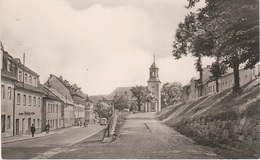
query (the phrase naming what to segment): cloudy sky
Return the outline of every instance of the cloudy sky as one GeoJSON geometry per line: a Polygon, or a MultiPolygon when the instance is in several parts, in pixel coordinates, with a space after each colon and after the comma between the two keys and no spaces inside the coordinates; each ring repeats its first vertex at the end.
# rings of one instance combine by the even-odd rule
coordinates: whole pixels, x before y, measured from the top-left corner
{"type": "MultiPolygon", "coordinates": [[[[180,60],[174,60],[171,52],[175,31],[179,22],[183,20],[185,15],[189,12],[184,6],[187,5],[187,1],[183,0],[36,0],[0,0],[0,38],[5,48],[13,57],[22,59],[23,52],[26,54],[26,65],[39,74],[41,83],[45,83],[48,78],[49,74],[61,75],[71,83],[75,83],[82,88],[82,90],[90,95],[107,94],[112,92],[117,87],[140,85],[146,85],[149,77],[149,68],[153,61],[153,55],[155,55],[157,64],[159,67],[159,75],[162,83],[178,81],[184,85],[190,81],[191,77],[197,76],[194,66],[195,60],[191,57],[186,57],[180,60]]],[[[204,66],[211,63],[212,60],[204,59],[203,62],[204,66]]]]}

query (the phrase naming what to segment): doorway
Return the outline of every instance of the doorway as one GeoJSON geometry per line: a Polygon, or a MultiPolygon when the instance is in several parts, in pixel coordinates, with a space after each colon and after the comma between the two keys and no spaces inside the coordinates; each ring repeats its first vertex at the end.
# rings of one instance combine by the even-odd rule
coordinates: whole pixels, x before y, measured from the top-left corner
{"type": "Polygon", "coordinates": [[[1,131],[2,133],[5,132],[5,115],[1,115],[1,131]]]}
{"type": "Polygon", "coordinates": [[[19,135],[19,119],[16,119],[16,135],[19,135]]]}
{"type": "Polygon", "coordinates": [[[22,121],[22,133],[25,133],[25,127],[24,129],[25,122],[25,118],[23,118],[22,121]]]}

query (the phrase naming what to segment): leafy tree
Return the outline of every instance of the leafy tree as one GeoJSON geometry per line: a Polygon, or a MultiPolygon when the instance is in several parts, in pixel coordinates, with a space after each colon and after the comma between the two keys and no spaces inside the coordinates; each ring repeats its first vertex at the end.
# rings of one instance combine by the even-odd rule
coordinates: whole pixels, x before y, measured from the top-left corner
{"type": "Polygon", "coordinates": [[[114,101],[115,109],[119,109],[117,110],[121,111],[126,108],[128,108],[127,102],[128,104],[126,96],[118,96],[118,97],[114,99],[114,101]]]}
{"type": "Polygon", "coordinates": [[[204,56],[210,56],[209,52],[207,51],[210,49],[214,46],[213,39],[208,39],[208,41],[204,40],[209,37],[210,33],[206,31],[202,28],[202,25],[198,18],[196,14],[192,12],[185,16],[184,22],[180,22],[176,31],[175,37],[175,41],[173,43],[173,55],[175,59],[179,59],[183,57],[181,56],[187,56],[190,52],[192,56],[196,58],[195,66],[197,71],[200,73],[200,96],[202,96],[203,85],[202,84],[203,81],[202,76],[203,73],[202,64],[201,58],[204,56]]]}
{"type": "MultiPolygon", "coordinates": [[[[237,92],[240,90],[239,77],[239,64],[245,64],[245,69],[254,67],[254,66],[259,60],[259,0],[206,0],[206,6],[200,9],[199,18],[204,29],[214,34],[217,38],[217,44],[214,49],[221,53],[220,58],[227,67],[233,68],[234,74],[234,83],[235,81],[234,91],[237,92]]],[[[193,7],[200,0],[188,0],[189,2],[187,8],[193,7]]]]}
{"type": "Polygon", "coordinates": [[[166,82],[168,83],[163,84],[161,91],[162,107],[163,108],[164,108],[170,105],[173,105],[175,100],[178,98],[180,98],[182,95],[182,84],[180,82],[176,82],[170,83],[166,82]]]}
{"type": "Polygon", "coordinates": [[[113,113],[113,106],[110,105],[107,100],[103,97],[102,97],[95,106],[95,107],[94,111],[98,113],[99,116],[103,118],[107,118],[107,119],[111,117],[113,113]]]}
{"type": "Polygon", "coordinates": [[[216,62],[213,62],[210,68],[210,71],[212,75],[212,77],[214,77],[216,84],[216,91],[219,92],[219,78],[222,77],[223,74],[225,73],[226,67],[224,64],[219,62],[219,58],[218,56],[216,62]]]}
{"type": "Polygon", "coordinates": [[[132,96],[133,98],[134,96],[137,100],[137,102],[138,110],[141,111],[141,108],[142,104],[147,103],[145,102],[149,102],[154,98],[149,94],[151,93],[148,89],[148,87],[142,86],[136,86],[131,88],[132,96]]]}

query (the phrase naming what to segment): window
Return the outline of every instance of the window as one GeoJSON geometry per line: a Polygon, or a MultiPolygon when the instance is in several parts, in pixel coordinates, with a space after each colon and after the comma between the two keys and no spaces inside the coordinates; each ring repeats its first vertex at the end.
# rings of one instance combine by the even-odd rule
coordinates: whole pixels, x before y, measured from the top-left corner
{"type": "Polygon", "coordinates": [[[35,119],[33,119],[33,124],[36,125],[35,123],[35,119]]]}
{"type": "Polygon", "coordinates": [[[5,86],[3,85],[1,85],[1,98],[3,99],[5,95],[5,91],[4,93],[5,89],[5,86]]]}
{"type": "Polygon", "coordinates": [[[29,97],[29,105],[30,107],[32,103],[32,99],[30,95],[29,97]]]}
{"type": "Polygon", "coordinates": [[[247,78],[247,74],[245,77],[245,83],[247,83],[248,79],[247,78]]]}
{"type": "Polygon", "coordinates": [[[58,114],[58,104],[56,104],[56,111],[58,114]]]}
{"type": "Polygon", "coordinates": [[[27,83],[28,79],[27,74],[23,75],[26,76],[24,78],[24,82],[27,83]]]}
{"type": "Polygon", "coordinates": [[[23,104],[25,107],[26,103],[26,95],[24,93],[23,98],[23,104]]]}
{"type": "Polygon", "coordinates": [[[10,72],[11,72],[11,63],[8,59],[7,64],[7,71],[10,72]]]}
{"type": "Polygon", "coordinates": [[[36,106],[36,97],[34,97],[33,100],[33,105],[36,106]]]}
{"type": "Polygon", "coordinates": [[[8,87],[8,99],[11,99],[11,87],[8,87]]]}
{"type": "Polygon", "coordinates": [[[21,81],[22,81],[22,71],[19,71],[18,76],[18,80],[21,81]]]}
{"type": "Polygon", "coordinates": [[[38,98],[38,107],[40,107],[40,98],[38,98]]]}
{"type": "Polygon", "coordinates": [[[50,104],[48,102],[48,107],[47,111],[49,114],[50,110],[50,104]]]}
{"type": "Polygon", "coordinates": [[[32,85],[32,76],[30,74],[29,79],[29,84],[32,85]]]}
{"type": "Polygon", "coordinates": [[[52,113],[52,103],[51,105],[51,109],[50,113],[52,113]]]}
{"type": "Polygon", "coordinates": [[[20,100],[21,96],[20,98],[20,93],[17,93],[17,105],[20,105],[20,100]]]}
{"type": "Polygon", "coordinates": [[[213,92],[215,92],[215,85],[213,85],[213,92]]]}
{"type": "Polygon", "coordinates": [[[34,79],[34,86],[37,87],[37,81],[35,76],[34,79]]]}

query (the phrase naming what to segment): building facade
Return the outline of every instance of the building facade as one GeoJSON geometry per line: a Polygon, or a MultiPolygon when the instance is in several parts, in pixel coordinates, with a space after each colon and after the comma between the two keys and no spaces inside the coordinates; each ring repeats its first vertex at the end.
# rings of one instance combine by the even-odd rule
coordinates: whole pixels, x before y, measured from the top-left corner
{"type": "Polygon", "coordinates": [[[15,119],[14,124],[15,128],[14,129],[15,135],[18,135],[23,134],[27,132],[30,132],[30,128],[32,124],[34,124],[36,129],[36,132],[40,132],[42,127],[41,123],[42,119],[42,102],[43,90],[39,80],[39,75],[34,72],[22,64],[21,63],[20,59],[13,59],[13,61],[16,67],[17,79],[19,81],[15,83],[15,92],[14,111],[15,119]]]}
{"type": "MultiPolygon", "coordinates": [[[[61,99],[51,92],[49,88],[45,86],[44,87],[44,92],[42,112],[42,126],[50,125],[49,126],[49,130],[63,128],[64,126],[64,104],[61,99]]],[[[41,131],[45,131],[43,130],[46,128],[42,127],[44,129],[41,131]]]]}
{"type": "Polygon", "coordinates": [[[13,65],[12,59],[13,57],[9,55],[6,51],[5,52],[1,46],[1,57],[2,62],[1,71],[1,130],[2,136],[11,136],[14,134],[13,130],[14,126],[13,125],[14,117],[13,113],[14,109],[14,85],[16,81],[16,77],[14,67],[15,69],[14,63],[13,65]]]}
{"type": "MultiPolygon", "coordinates": [[[[248,83],[254,79],[259,77],[260,75],[260,62],[258,62],[253,69],[244,69],[242,65],[239,70],[239,78],[240,86],[242,86],[248,83]]],[[[183,98],[185,101],[190,100],[196,99],[200,97],[199,90],[199,79],[193,78],[192,78],[189,84],[185,85],[183,88],[183,98]]],[[[208,67],[204,69],[203,74],[203,89],[202,96],[205,96],[213,93],[217,93],[217,87],[215,79],[212,76],[208,69],[210,67],[208,67]]],[[[225,74],[221,77],[220,77],[218,81],[219,83],[219,92],[232,88],[234,85],[234,76],[233,69],[228,69],[225,74]]]]}

